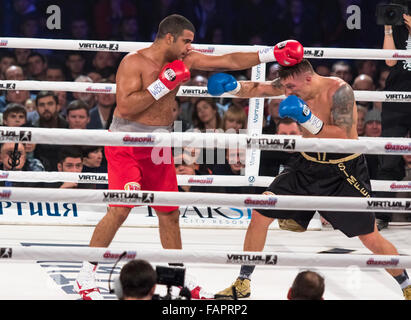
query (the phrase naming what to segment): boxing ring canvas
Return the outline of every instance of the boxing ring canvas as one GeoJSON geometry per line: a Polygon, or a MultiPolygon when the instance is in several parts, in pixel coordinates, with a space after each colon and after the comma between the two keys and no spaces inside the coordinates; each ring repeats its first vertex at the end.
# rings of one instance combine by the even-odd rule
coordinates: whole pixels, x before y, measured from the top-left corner
{"type": "MultiPolygon", "coordinates": [[[[81,261],[9,261],[0,258],[0,300],[76,300],[80,298],[73,290],[74,280],[81,266],[81,261]]],[[[325,290],[324,299],[329,300],[403,300],[402,293],[394,279],[383,269],[361,269],[355,265],[347,268],[324,267],[308,268],[318,272],[325,277],[325,290]]],[[[275,229],[269,230],[265,251],[304,253],[321,253],[325,255],[343,255],[370,254],[357,238],[349,239],[340,232],[326,227],[319,231],[308,231],[304,233],[296,233],[275,229]]],[[[56,226],[52,227],[37,225],[0,225],[0,234],[2,246],[33,246],[56,247],[75,246],[86,247],[94,227],[76,226],[56,226]]],[[[298,272],[307,269],[303,267],[265,266],[258,265],[252,276],[250,300],[286,300],[288,289],[298,272]]],[[[182,228],[183,248],[197,250],[242,250],[242,245],[246,230],[238,228],[182,228]]],[[[237,277],[240,266],[225,264],[186,263],[186,272],[193,276],[207,291],[216,292],[228,286],[237,277]]],[[[130,246],[137,246],[146,249],[161,249],[157,228],[149,227],[122,227],[109,248],[119,248],[130,246]]],[[[409,237],[411,226],[404,223],[392,223],[389,228],[383,230],[383,236],[396,244],[400,254],[411,255],[411,241],[409,237]]],[[[108,279],[113,263],[102,263],[98,270],[99,287],[105,299],[116,299],[115,295],[108,293],[108,279]]],[[[158,286],[156,293],[165,294],[165,286],[158,286]]],[[[112,275],[118,275],[123,262],[119,263],[112,275]]],[[[167,265],[160,262],[150,261],[154,265],[167,265]]]]}

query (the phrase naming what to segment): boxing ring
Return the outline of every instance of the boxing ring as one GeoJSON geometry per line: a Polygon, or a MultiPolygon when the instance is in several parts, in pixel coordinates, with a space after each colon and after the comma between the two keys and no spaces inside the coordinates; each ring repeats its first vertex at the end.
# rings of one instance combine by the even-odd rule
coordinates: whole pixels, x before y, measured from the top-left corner
{"type": "MultiPolygon", "coordinates": [[[[184,262],[190,272],[208,292],[217,292],[227,286],[237,277],[241,263],[258,265],[252,276],[252,300],[286,299],[288,289],[299,270],[310,268],[325,276],[325,299],[352,300],[370,299],[381,300],[403,299],[402,293],[394,279],[385,272],[384,268],[411,268],[411,225],[404,223],[393,223],[382,234],[398,248],[400,256],[377,256],[370,253],[357,238],[349,239],[340,232],[322,225],[317,214],[311,222],[307,231],[301,234],[280,230],[276,220],[270,227],[264,252],[242,252],[242,245],[253,208],[304,209],[335,211],[368,211],[404,214],[411,212],[411,200],[406,198],[362,198],[314,197],[200,193],[177,193],[145,191],[14,188],[4,187],[0,189],[0,277],[2,285],[0,299],[57,299],[74,300],[80,298],[73,290],[73,284],[83,260],[100,261],[98,276],[100,289],[105,299],[115,299],[108,291],[109,273],[114,263],[122,253],[127,252],[120,265],[131,259],[143,258],[154,264],[165,264],[169,262],[184,262]],[[108,248],[89,248],[88,244],[95,225],[103,216],[108,203],[142,205],[134,209],[108,248]],[[180,205],[183,250],[163,250],[160,244],[155,213],[145,205],[180,205]]],[[[2,127],[0,134],[1,142],[21,142],[42,144],[155,147],[236,148],[246,148],[245,176],[177,176],[179,185],[224,186],[268,186],[273,178],[258,176],[261,150],[381,154],[411,154],[411,138],[362,138],[355,140],[323,139],[262,134],[264,98],[250,98],[247,132],[238,134],[181,132],[127,133],[102,130],[84,130],[2,127]]],[[[150,43],[9,38],[1,38],[0,46],[4,48],[35,48],[40,49],[128,52],[147,47],[150,43]]],[[[4,90],[45,90],[115,94],[115,84],[0,80],[0,88],[4,90]]],[[[411,52],[403,50],[304,48],[304,58],[339,59],[411,59],[411,52]]],[[[0,175],[0,180],[17,181],[66,182],[107,184],[107,174],[47,172],[25,172],[3,171],[0,175]]],[[[411,92],[381,92],[355,91],[355,100],[411,102],[411,92]]],[[[194,49],[207,54],[219,54],[236,51],[258,51],[260,46],[194,45],[194,49]]],[[[410,192],[411,181],[374,181],[370,182],[373,191],[410,192]]],[[[179,96],[209,96],[205,87],[181,86],[179,96]]],[[[251,81],[265,81],[265,63],[252,68],[251,81]]],[[[225,93],[222,97],[233,97],[225,93]]]]}

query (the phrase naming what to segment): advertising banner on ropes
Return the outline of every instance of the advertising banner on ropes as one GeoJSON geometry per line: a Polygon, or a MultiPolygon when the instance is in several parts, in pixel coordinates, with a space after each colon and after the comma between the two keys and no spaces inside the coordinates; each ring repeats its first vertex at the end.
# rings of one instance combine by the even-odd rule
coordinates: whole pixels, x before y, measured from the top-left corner
{"type": "MultiPolygon", "coordinates": [[[[34,202],[12,201],[0,201],[0,224],[22,224],[45,225],[65,225],[94,226],[102,219],[106,212],[107,206],[103,204],[87,204],[71,202],[64,203],[54,202],[34,202]]],[[[252,208],[231,208],[209,207],[181,206],[180,209],[180,224],[182,228],[232,228],[247,229],[249,223],[251,219],[252,208]]],[[[147,206],[140,206],[132,209],[123,226],[134,227],[158,227],[158,221],[155,211],[151,208],[147,206]]],[[[321,229],[321,223],[319,219],[314,219],[308,228],[314,230],[321,229]]],[[[278,230],[278,224],[275,220],[271,227],[278,230]]]]}

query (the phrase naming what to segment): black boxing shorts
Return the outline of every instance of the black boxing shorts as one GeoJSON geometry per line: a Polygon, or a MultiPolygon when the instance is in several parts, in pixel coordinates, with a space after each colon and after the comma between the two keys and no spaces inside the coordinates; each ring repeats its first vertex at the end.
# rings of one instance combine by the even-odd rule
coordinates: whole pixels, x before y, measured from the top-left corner
{"type": "MultiPolygon", "coordinates": [[[[289,166],[280,174],[276,177],[267,190],[277,195],[329,196],[348,197],[371,197],[371,188],[367,165],[364,155],[360,154],[309,153],[302,152],[295,155],[293,159],[289,162],[289,166]]],[[[334,228],[343,232],[346,236],[351,237],[370,233],[374,231],[375,219],[375,214],[371,212],[318,211],[334,228]]],[[[281,219],[291,219],[298,223],[303,229],[307,229],[309,223],[316,211],[301,211],[257,209],[258,212],[267,217],[281,219]]]]}

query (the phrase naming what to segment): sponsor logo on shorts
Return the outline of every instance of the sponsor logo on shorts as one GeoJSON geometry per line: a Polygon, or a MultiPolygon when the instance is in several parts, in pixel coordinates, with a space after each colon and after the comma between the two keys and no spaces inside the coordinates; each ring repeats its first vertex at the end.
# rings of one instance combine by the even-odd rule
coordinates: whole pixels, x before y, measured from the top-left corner
{"type": "Polygon", "coordinates": [[[90,42],[80,42],[79,45],[79,49],[86,50],[96,50],[117,51],[119,50],[119,44],[111,43],[90,42]]]}
{"type": "Polygon", "coordinates": [[[401,144],[397,144],[387,143],[384,148],[385,148],[385,151],[390,153],[401,152],[411,152],[411,143],[407,145],[401,144]]]}
{"type": "Polygon", "coordinates": [[[411,190],[411,182],[408,182],[408,184],[399,184],[394,182],[394,183],[391,184],[390,187],[391,190],[411,190]]]}
{"type": "Polygon", "coordinates": [[[245,204],[248,206],[252,206],[254,205],[272,207],[270,206],[275,206],[278,200],[278,199],[274,197],[270,197],[267,199],[257,199],[247,198],[244,200],[244,204],[245,204]]]}
{"type": "Polygon", "coordinates": [[[346,176],[346,181],[362,194],[365,197],[371,197],[371,196],[368,191],[367,188],[364,187],[361,182],[357,180],[357,178],[352,175],[349,175],[346,170],[346,167],[344,163],[338,163],[338,167],[341,172],[346,176]]]}
{"type": "MultiPolygon", "coordinates": [[[[119,259],[123,254],[124,253],[118,254],[119,253],[114,253],[108,250],[103,254],[103,258],[106,259],[119,259]]],[[[126,259],[130,260],[136,258],[137,254],[135,251],[129,251],[131,252],[126,252],[126,253],[123,258],[126,259]]]]}
{"type": "Polygon", "coordinates": [[[287,150],[295,150],[296,140],[294,139],[285,139],[253,138],[246,138],[247,145],[250,146],[256,145],[266,147],[263,149],[268,149],[287,150]]]}
{"type": "Polygon", "coordinates": [[[227,254],[227,263],[239,264],[247,262],[253,262],[253,264],[258,264],[275,265],[277,264],[278,256],[276,255],[268,255],[260,254],[256,255],[244,254],[227,254]]]}
{"type": "Polygon", "coordinates": [[[371,258],[365,263],[368,265],[376,265],[393,266],[397,266],[399,262],[399,259],[393,258],[389,260],[380,260],[372,258],[371,258]]]}
{"type": "Polygon", "coordinates": [[[135,182],[129,182],[125,184],[124,189],[125,190],[132,191],[136,191],[141,190],[141,185],[139,183],[135,182]]]}
{"type": "Polygon", "coordinates": [[[8,40],[0,40],[0,46],[3,47],[8,45],[8,40]]]}
{"type": "Polygon", "coordinates": [[[106,202],[110,202],[131,203],[153,203],[154,199],[154,194],[152,193],[146,193],[136,192],[132,193],[128,192],[104,192],[103,195],[103,201],[106,202]]]}
{"type": "Polygon", "coordinates": [[[393,210],[398,209],[411,210],[411,201],[377,201],[373,200],[371,201],[367,201],[368,207],[368,209],[380,209],[378,208],[387,209],[391,209],[393,210]]]}
{"type": "Polygon", "coordinates": [[[141,144],[145,145],[150,144],[154,144],[155,140],[154,136],[152,135],[145,136],[141,137],[134,137],[129,135],[125,135],[127,136],[124,136],[123,141],[126,144],[132,144],[136,145],[141,144]]]}

